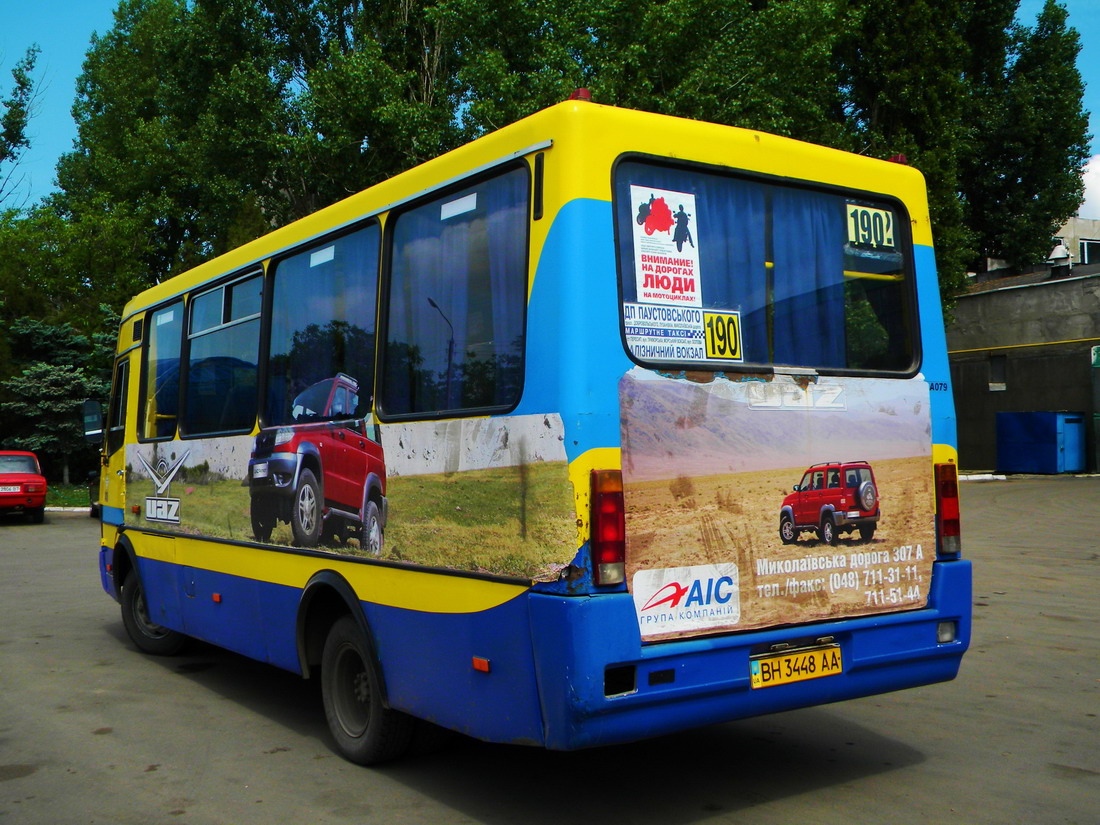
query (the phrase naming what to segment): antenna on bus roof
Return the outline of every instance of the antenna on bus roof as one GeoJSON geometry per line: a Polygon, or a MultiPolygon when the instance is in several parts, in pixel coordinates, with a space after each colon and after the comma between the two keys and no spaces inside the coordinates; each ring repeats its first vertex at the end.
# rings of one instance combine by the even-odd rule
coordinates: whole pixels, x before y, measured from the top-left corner
{"type": "Polygon", "coordinates": [[[586,88],[576,88],[570,95],[568,99],[573,100],[591,101],[592,98],[590,90],[586,88]]]}

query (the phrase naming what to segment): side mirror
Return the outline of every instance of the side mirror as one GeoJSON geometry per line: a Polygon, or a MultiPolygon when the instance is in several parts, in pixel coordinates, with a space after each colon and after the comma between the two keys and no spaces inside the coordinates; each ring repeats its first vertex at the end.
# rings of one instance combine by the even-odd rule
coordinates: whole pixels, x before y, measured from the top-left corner
{"type": "Polygon", "coordinates": [[[83,407],[84,436],[87,442],[100,445],[103,441],[103,414],[102,407],[99,401],[89,399],[84,402],[83,407]]]}

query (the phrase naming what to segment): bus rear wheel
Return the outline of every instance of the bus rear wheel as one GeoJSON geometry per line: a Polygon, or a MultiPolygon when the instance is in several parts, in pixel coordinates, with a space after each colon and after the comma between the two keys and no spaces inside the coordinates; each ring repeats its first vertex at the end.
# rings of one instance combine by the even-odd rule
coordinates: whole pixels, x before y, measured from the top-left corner
{"type": "Polygon", "coordinates": [[[386,707],[381,692],[382,681],[380,673],[361,631],[352,616],[346,615],[335,622],[326,639],[322,656],[321,677],[322,696],[327,722],[338,751],[351,762],[363,765],[377,764],[400,757],[408,748],[413,729],[413,718],[386,707]]]}

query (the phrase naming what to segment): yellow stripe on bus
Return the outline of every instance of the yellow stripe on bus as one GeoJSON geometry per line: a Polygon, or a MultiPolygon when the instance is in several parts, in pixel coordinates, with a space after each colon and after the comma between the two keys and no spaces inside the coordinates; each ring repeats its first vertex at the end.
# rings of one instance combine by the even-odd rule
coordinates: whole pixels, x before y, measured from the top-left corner
{"type": "Polygon", "coordinates": [[[327,559],[314,555],[192,539],[129,534],[139,555],[184,566],[297,589],[302,589],[319,570],[331,570],[342,576],[351,586],[360,600],[386,606],[435,613],[472,613],[494,608],[527,592],[529,585],[522,582],[493,581],[420,568],[404,569],[387,565],[353,562],[335,555],[327,559]]]}

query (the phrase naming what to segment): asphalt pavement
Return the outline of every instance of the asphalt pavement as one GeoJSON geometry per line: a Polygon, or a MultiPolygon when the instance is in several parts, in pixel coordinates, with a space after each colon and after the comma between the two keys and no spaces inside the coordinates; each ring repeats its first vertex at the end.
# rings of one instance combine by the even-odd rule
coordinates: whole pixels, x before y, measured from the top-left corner
{"type": "Polygon", "coordinates": [[[48,512],[45,525],[0,521],[0,825],[199,823],[484,823],[491,825],[767,823],[886,823],[1097,824],[1100,811],[1100,478],[1030,478],[962,484],[964,554],[975,562],[974,638],[959,677],[951,683],[716,726],[625,746],[573,753],[484,744],[459,737],[381,769],[360,769],[333,755],[315,686],[270,667],[197,643],[183,656],[163,660],[138,654],[124,635],[117,605],[101,591],[96,565],[97,524],[84,513],[48,512]]]}

